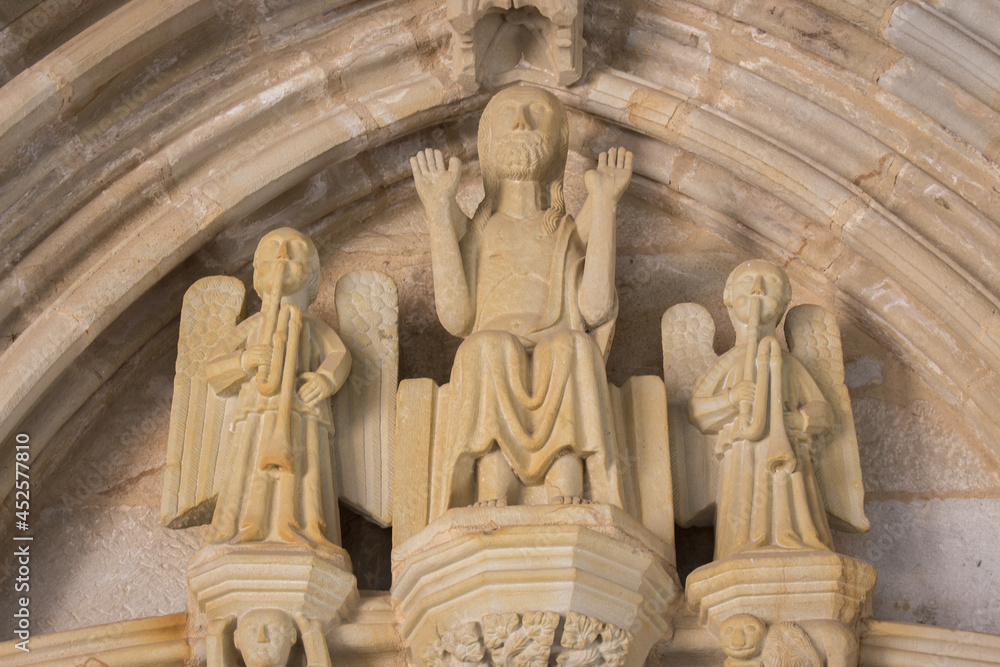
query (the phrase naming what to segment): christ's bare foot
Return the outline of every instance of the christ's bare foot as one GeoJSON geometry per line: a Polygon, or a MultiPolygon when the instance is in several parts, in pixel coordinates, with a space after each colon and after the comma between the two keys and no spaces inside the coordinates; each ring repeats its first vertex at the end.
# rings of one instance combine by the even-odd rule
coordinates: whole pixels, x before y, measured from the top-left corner
{"type": "Polygon", "coordinates": [[[555,496],[552,500],[553,504],[572,505],[578,505],[591,504],[591,501],[579,496],[555,496]]]}
{"type": "Polygon", "coordinates": [[[495,498],[493,499],[485,500],[476,502],[471,506],[476,507],[503,507],[507,505],[507,500],[500,498],[495,498]]]}

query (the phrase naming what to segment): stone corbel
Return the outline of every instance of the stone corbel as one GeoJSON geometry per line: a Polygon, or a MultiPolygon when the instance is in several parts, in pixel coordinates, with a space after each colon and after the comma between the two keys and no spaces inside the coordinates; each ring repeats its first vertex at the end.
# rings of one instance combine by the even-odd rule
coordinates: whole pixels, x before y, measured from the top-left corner
{"type": "Polygon", "coordinates": [[[580,79],[583,69],[582,0],[448,0],[447,9],[453,32],[453,76],[466,91],[473,92],[481,86],[493,88],[517,81],[525,81],[545,85],[567,86],[580,79]]]}

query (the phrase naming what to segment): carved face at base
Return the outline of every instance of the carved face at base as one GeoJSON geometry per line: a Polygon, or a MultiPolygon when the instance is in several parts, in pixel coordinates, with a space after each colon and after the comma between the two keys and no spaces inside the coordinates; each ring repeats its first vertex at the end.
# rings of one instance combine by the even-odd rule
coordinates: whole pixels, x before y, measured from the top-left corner
{"type": "Polygon", "coordinates": [[[517,87],[504,90],[494,96],[484,111],[480,124],[479,139],[479,154],[485,177],[488,171],[493,177],[513,180],[550,181],[564,169],[568,128],[564,107],[555,95],[534,87],[517,87]]]}
{"type": "Polygon", "coordinates": [[[272,293],[277,275],[280,271],[282,278],[281,295],[290,295],[308,287],[310,290],[309,301],[314,300],[319,282],[319,260],[317,251],[311,239],[295,229],[285,227],[274,230],[263,237],[259,243],[254,255],[254,289],[263,299],[265,294],[272,293]]]}
{"type": "Polygon", "coordinates": [[[278,609],[255,609],[248,612],[239,620],[235,634],[235,642],[243,657],[247,667],[283,667],[287,664],[291,649],[298,637],[293,623],[287,613],[278,609]]]}
{"type": "Polygon", "coordinates": [[[762,260],[751,260],[740,265],[731,273],[727,281],[724,298],[725,304],[730,310],[730,315],[735,323],[746,325],[750,323],[752,308],[759,308],[759,323],[773,328],[781,318],[790,301],[791,294],[789,281],[787,275],[783,269],[772,263],[762,260]]]}
{"type": "Polygon", "coordinates": [[[719,638],[724,650],[729,657],[741,660],[752,658],[760,653],[763,643],[766,627],[761,620],[750,614],[743,613],[732,616],[721,623],[719,630],[719,638]]]}

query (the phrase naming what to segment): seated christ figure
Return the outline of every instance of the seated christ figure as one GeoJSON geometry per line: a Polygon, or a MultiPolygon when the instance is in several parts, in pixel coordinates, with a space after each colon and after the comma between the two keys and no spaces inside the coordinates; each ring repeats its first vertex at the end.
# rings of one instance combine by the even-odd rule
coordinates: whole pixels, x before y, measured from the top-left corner
{"type": "Polygon", "coordinates": [[[595,502],[622,506],[622,464],[618,461],[604,363],[618,310],[614,280],[616,252],[615,208],[631,179],[632,154],[619,147],[600,154],[598,168],[584,174],[588,196],[576,221],[564,211],[563,179],[568,149],[568,125],[564,107],[554,95],[534,87],[514,87],[497,94],[486,107],[479,126],[478,145],[485,197],[470,221],[455,203],[463,164],[455,156],[446,164],[441,151],[428,149],[411,158],[417,192],[424,206],[430,235],[435,302],[440,321],[449,332],[465,339],[458,350],[437,425],[432,464],[432,518],[452,507],[473,505],[544,504],[595,502]]]}

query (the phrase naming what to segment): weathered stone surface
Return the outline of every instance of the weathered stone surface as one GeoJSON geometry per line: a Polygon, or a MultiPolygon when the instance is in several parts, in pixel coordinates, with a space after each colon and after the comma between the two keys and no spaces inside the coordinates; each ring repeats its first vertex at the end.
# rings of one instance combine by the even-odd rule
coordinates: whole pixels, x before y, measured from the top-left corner
{"type": "MultiPolygon", "coordinates": [[[[42,634],[146,617],[182,612],[187,605],[187,588],[184,576],[185,565],[198,546],[198,536],[192,531],[185,533],[167,532],[160,526],[158,509],[150,507],[90,507],[73,510],[56,509],[43,512],[34,531],[35,538],[31,545],[31,607],[33,631],[42,634]]],[[[2,614],[9,619],[14,612],[15,595],[3,595],[2,614]]],[[[3,585],[8,587],[13,579],[7,579],[3,585]]]]}
{"type": "Polygon", "coordinates": [[[870,502],[865,506],[873,527],[867,535],[837,534],[836,541],[837,550],[874,565],[879,570],[873,606],[874,617],[946,627],[959,627],[979,632],[1000,634],[1000,580],[991,575],[1000,564],[993,527],[1000,508],[1000,499],[955,497],[936,500],[870,502]]]}
{"type": "MultiPolygon", "coordinates": [[[[621,144],[636,154],[635,177],[619,208],[619,327],[607,370],[612,383],[659,368],[658,316],[670,305],[693,300],[723,318],[716,290],[731,265],[755,255],[783,263],[807,300],[838,314],[875,531],[837,539],[860,558],[897,519],[915,518],[922,540],[891,537],[876,555],[881,581],[895,571],[895,588],[875,590],[876,613],[998,632],[973,609],[987,607],[1000,566],[954,567],[992,549],[997,533],[989,509],[999,494],[1000,408],[996,257],[1000,196],[996,121],[997,5],[987,0],[781,0],[764,7],[750,0],[589,2],[584,9],[585,76],[571,88],[558,89],[575,126],[566,192],[570,211],[582,203],[583,174],[602,147],[621,144]]],[[[444,383],[457,341],[444,332],[433,313],[425,228],[409,182],[408,157],[421,146],[446,147],[469,165],[457,197],[468,215],[481,197],[474,144],[480,97],[466,97],[451,84],[450,25],[440,0],[378,4],[320,0],[298,3],[18,0],[0,7],[0,129],[0,261],[0,432],[29,431],[33,438],[33,520],[62,564],[84,528],[125,551],[162,544],[144,517],[156,505],[169,405],[171,330],[188,277],[228,272],[249,279],[245,264],[260,234],[283,223],[310,228],[320,246],[324,273],[333,277],[360,267],[386,270],[401,287],[401,377],[429,377],[444,383]]],[[[62,596],[35,617],[42,628],[74,627],[126,608],[116,601],[133,571],[121,564],[115,581],[101,580],[107,563],[85,558],[87,577],[107,585],[62,596]]],[[[1,533],[11,525],[11,438],[0,443],[1,533]]],[[[135,561],[173,581],[173,545],[135,561]]],[[[336,324],[332,280],[315,306],[321,317],[336,324]]],[[[43,588],[63,571],[42,559],[43,588]]],[[[733,332],[723,328],[716,349],[732,346],[733,332]]],[[[156,605],[129,601],[136,615],[156,605]]]]}

